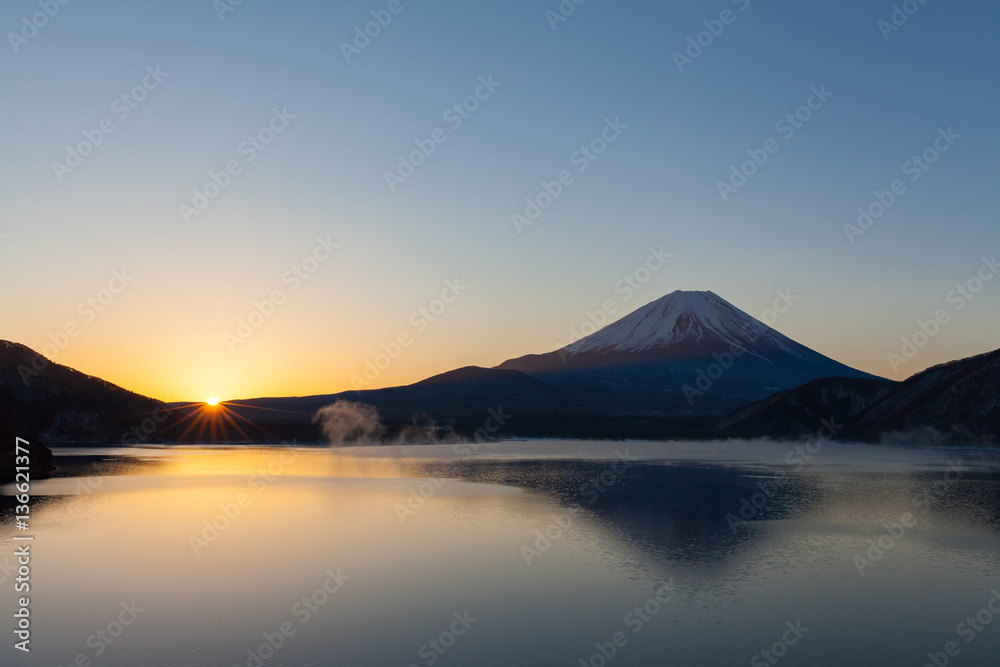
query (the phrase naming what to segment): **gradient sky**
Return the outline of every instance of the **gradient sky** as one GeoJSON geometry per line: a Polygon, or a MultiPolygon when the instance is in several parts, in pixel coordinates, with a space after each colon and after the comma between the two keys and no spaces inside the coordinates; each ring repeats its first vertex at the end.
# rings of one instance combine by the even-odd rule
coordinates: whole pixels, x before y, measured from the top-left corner
{"type": "Polygon", "coordinates": [[[847,364],[886,377],[903,378],[929,365],[998,348],[1000,279],[991,281],[959,311],[947,295],[998,251],[1000,140],[997,124],[1000,7],[994,2],[929,0],[885,39],[877,23],[893,14],[891,1],[586,2],[553,30],[545,12],[558,10],[559,0],[478,2],[401,0],[402,11],[348,63],[341,47],[389,1],[244,2],[221,16],[211,0],[69,2],[35,32],[23,24],[40,11],[38,1],[10,0],[1,4],[0,102],[0,270],[3,337],[40,350],[70,324],[79,327],[53,359],[162,400],[315,394],[347,390],[385,343],[409,332],[413,341],[371,383],[391,387],[464,365],[492,366],[514,356],[556,349],[607,299],[615,299],[623,314],[676,289],[708,289],[758,318],[786,287],[801,298],[773,324],[782,333],[847,364]],[[510,217],[567,168],[575,180],[533,224],[517,232],[510,217]],[[716,184],[773,136],[781,149],[724,203],[716,184]],[[843,228],[897,178],[907,191],[852,245],[843,228]],[[448,136],[405,183],[390,191],[384,175],[438,127],[448,136]],[[941,308],[950,320],[912,360],[894,370],[886,357],[941,308]],[[186,222],[178,208],[233,159],[242,169],[203,212],[186,222]],[[228,346],[224,337],[276,288],[287,298],[245,342],[228,346]],[[652,245],[673,255],[630,300],[614,292],[615,284],[644,263],[652,245]],[[582,174],[571,162],[573,153],[599,135],[609,117],[629,126],[582,174]],[[61,182],[52,165],[108,118],[115,128],[61,182]],[[961,137],[914,183],[903,165],[949,127],[961,137]],[[835,93],[786,141],[774,123],[806,102],[814,85],[835,93]],[[680,73],[673,57],[725,10],[734,20],[680,73]],[[468,288],[424,331],[410,319],[454,278],[468,288]],[[313,252],[320,236],[340,245],[297,290],[282,275],[313,252]],[[501,85],[455,130],[442,116],[490,76],[501,85]],[[267,126],[276,107],[296,116],[249,162],[240,143],[267,126]],[[114,101],[148,79],[147,66],[169,74],[122,118],[114,101]],[[97,297],[121,268],[135,278],[98,313],[78,305],[97,297]]]}

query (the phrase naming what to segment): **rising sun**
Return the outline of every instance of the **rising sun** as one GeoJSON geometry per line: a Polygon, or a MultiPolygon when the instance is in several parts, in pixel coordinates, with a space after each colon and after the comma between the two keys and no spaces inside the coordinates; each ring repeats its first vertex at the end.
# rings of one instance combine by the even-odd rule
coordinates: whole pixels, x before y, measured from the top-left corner
{"type": "Polygon", "coordinates": [[[210,406],[217,406],[220,402],[218,398],[214,397],[211,397],[206,400],[206,404],[210,406]]]}

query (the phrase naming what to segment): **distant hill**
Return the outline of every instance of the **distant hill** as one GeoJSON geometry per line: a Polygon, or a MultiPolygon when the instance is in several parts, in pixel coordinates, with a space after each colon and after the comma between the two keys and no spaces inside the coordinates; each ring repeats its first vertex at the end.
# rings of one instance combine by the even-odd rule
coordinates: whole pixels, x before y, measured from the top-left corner
{"type": "Polygon", "coordinates": [[[943,442],[967,443],[978,439],[993,442],[1000,442],[1000,349],[995,351],[960,360],[938,365],[919,373],[900,383],[861,415],[858,421],[856,435],[866,439],[884,438],[908,440],[933,439],[937,434],[943,442]]]}
{"type": "Polygon", "coordinates": [[[838,433],[842,438],[848,428],[857,428],[858,417],[890,392],[897,383],[889,380],[854,378],[821,378],[790,390],[779,392],[765,399],[740,408],[718,421],[714,429],[721,435],[736,437],[768,437],[778,439],[798,439],[815,435],[821,427],[821,420],[831,420],[844,429],[838,433]]]}
{"type": "MultiPolygon", "coordinates": [[[[546,415],[561,409],[561,398],[554,388],[541,381],[519,372],[472,367],[466,367],[434,376],[408,386],[373,390],[348,391],[336,394],[288,398],[260,398],[234,401],[226,404],[227,408],[254,426],[244,425],[246,432],[252,435],[252,429],[274,433],[281,432],[298,439],[319,439],[319,430],[308,423],[308,418],[321,408],[339,400],[364,403],[375,406],[390,432],[398,432],[414,422],[446,426],[467,435],[482,427],[491,410],[521,415],[518,427],[526,426],[527,415],[546,415]]],[[[509,434],[517,429],[512,423],[497,435],[509,434]]]]}
{"type": "Polygon", "coordinates": [[[838,434],[839,439],[873,442],[892,442],[916,444],[952,444],[963,445],[1000,442],[1000,349],[988,353],[932,367],[901,382],[838,378],[823,378],[775,395],[736,410],[719,421],[715,428],[721,434],[732,436],[764,436],[790,439],[813,435],[818,431],[821,419],[833,419],[844,428],[838,434]]]}

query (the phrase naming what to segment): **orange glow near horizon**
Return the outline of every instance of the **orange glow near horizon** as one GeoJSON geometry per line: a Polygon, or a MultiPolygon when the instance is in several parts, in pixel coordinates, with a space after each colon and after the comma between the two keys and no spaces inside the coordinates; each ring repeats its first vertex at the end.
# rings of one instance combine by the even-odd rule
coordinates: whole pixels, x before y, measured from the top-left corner
{"type": "MultiPolygon", "coordinates": [[[[503,330],[497,322],[450,318],[424,333],[386,366],[373,367],[383,353],[382,342],[393,339],[400,324],[374,316],[357,330],[307,326],[290,310],[288,321],[276,320],[233,352],[220,343],[217,329],[174,320],[137,338],[133,329],[109,318],[107,325],[95,323],[85,339],[82,335],[48,357],[52,361],[163,402],[213,405],[206,397],[236,400],[269,397],[324,395],[356,390],[403,386],[465,366],[491,367],[525,354],[549,352],[567,343],[568,330],[559,324],[503,330]]],[[[989,313],[963,315],[964,320],[979,333],[976,338],[960,337],[954,327],[944,334],[912,360],[894,370],[887,360],[887,353],[898,349],[899,338],[884,338],[857,331],[846,322],[814,332],[814,318],[790,319],[776,328],[793,339],[854,368],[894,380],[903,380],[925,368],[991,350],[989,313]]],[[[49,343],[48,335],[26,333],[10,337],[41,353],[49,343]]],[[[560,316],[562,321],[574,322],[571,306],[569,315],[560,316]]]]}
{"type": "MultiPolygon", "coordinates": [[[[265,397],[298,396],[333,394],[353,390],[352,375],[363,379],[366,359],[379,351],[345,351],[342,357],[314,355],[315,350],[294,346],[290,349],[267,348],[236,355],[223,351],[188,349],[178,350],[171,357],[153,353],[157,342],[143,341],[140,345],[76,345],[54,356],[54,362],[102,379],[128,390],[165,402],[198,404],[216,409],[227,401],[265,397]]],[[[418,353],[416,349],[397,359],[362,388],[371,389],[405,385],[467,365],[492,366],[500,363],[507,357],[497,351],[492,354],[460,349],[443,341],[440,345],[428,345],[418,353]]]]}
{"type": "MultiPolygon", "coordinates": [[[[365,359],[363,354],[348,361],[309,357],[309,350],[299,349],[292,352],[250,354],[243,356],[192,353],[172,360],[147,354],[136,348],[127,349],[117,348],[113,357],[102,345],[101,353],[79,346],[55,357],[54,361],[113,383],[123,388],[164,402],[200,404],[205,411],[218,412],[226,403],[217,396],[228,396],[236,400],[253,398],[334,394],[357,389],[351,378],[363,378],[365,359]]],[[[459,349],[443,340],[420,351],[412,350],[383,371],[361,389],[375,389],[412,384],[432,376],[469,365],[489,367],[528,352],[532,348],[500,352],[473,348],[459,349]]],[[[828,349],[818,344],[815,349],[855,368],[894,380],[902,380],[932,365],[954,360],[970,354],[944,346],[926,351],[917,359],[894,372],[885,361],[885,351],[876,346],[853,349],[828,349]]],[[[535,345],[535,352],[549,352],[555,345],[535,345]]]]}

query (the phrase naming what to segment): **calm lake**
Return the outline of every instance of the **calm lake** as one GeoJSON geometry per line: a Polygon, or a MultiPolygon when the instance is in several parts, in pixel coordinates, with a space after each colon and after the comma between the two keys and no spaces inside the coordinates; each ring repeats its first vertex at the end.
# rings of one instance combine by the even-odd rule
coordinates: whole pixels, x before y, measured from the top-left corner
{"type": "Polygon", "coordinates": [[[489,444],[354,448],[69,448],[57,450],[57,478],[32,482],[30,605],[31,654],[15,650],[16,568],[13,487],[5,486],[0,559],[0,609],[4,618],[0,665],[136,667],[395,666],[651,666],[780,665],[875,667],[946,665],[994,667],[1000,652],[1000,453],[968,450],[930,450],[826,444],[817,453],[788,443],[666,443],[533,441],[489,444]]]}

